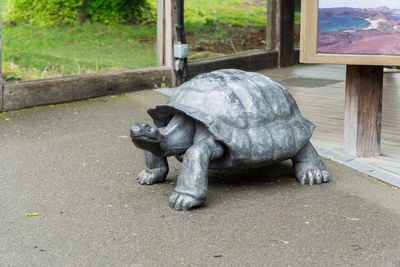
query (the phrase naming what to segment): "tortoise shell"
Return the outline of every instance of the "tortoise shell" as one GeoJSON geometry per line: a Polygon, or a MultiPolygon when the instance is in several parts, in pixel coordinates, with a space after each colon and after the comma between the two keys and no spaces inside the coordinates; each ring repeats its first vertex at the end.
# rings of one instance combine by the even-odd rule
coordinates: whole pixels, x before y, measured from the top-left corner
{"type": "Polygon", "coordinates": [[[293,98],[284,87],[261,74],[230,69],[225,69],[199,75],[178,87],[166,105],[159,105],[147,111],[159,128],[167,125],[173,115],[177,112],[183,113],[206,126],[215,139],[225,146],[226,152],[216,165],[220,167],[232,167],[236,165],[246,165],[279,161],[291,158],[302,148],[307,144],[313,132],[315,125],[300,114],[298,107],[293,98]]]}

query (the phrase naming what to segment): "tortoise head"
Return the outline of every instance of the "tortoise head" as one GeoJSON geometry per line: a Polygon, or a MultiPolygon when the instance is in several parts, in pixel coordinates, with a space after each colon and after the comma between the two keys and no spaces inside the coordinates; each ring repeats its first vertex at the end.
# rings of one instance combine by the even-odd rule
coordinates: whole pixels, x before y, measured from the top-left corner
{"type": "Polygon", "coordinates": [[[157,156],[162,156],[164,153],[162,146],[165,138],[164,136],[157,127],[144,123],[137,123],[132,125],[130,132],[131,139],[134,145],[139,148],[149,151],[157,156]]]}

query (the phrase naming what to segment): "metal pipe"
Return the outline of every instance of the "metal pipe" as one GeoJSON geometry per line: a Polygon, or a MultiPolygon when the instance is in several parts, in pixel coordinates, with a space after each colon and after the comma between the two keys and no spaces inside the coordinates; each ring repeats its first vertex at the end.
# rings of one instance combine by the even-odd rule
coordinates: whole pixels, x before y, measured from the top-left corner
{"type": "Polygon", "coordinates": [[[177,33],[178,37],[178,41],[183,44],[186,44],[185,34],[184,27],[184,0],[178,0],[177,4],[178,12],[178,23],[176,26],[177,33]]]}
{"type": "MultiPolygon", "coordinates": [[[[177,0],[178,18],[178,22],[176,26],[175,26],[177,33],[177,38],[179,43],[182,44],[187,44],[185,36],[184,23],[184,0],[177,0]]],[[[187,80],[187,58],[184,58],[183,61],[183,65],[182,69],[176,71],[176,81],[177,85],[178,85],[187,80]]],[[[178,59],[178,60],[182,60],[183,59],[178,59]]]]}

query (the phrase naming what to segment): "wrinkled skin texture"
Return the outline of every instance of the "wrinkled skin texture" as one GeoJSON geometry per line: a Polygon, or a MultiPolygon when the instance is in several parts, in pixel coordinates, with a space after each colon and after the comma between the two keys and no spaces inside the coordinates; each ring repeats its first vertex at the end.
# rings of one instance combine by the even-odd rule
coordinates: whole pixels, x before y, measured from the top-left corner
{"type": "Polygon", "coordinates": [[[183,162],[177,181],[177,185],[169,200],[170,207],[176,210],[188,210],[202,205],[207,198],[208,186],[208,168],[218,169],[265,164],[270,164],[288,159],[292,160],[296,177],[301,184],[320,184],[329,181],[329,175],[324,164],[309,141],[315,125],[301,116],[294,100],[284,88],[259,74],[233,70],[222,70],[200,76],[181,86],[171,98],[168,105],[160,105],[148,111],[159,127],[143,123],[134,124],[131,129],[131,139],[134,144],[145,151],[146,167],[137,177],[139,183],[148,185],[163,182],[168,174],[167,156],[174,156],[183,162]],[[211,90],[195,86],[204,84],[217,87],[211,90]],[[236,102],[234,110],[227,109],[236,102]],[[243,111],[239,106],[244,104],[243,111]],[[266,100],[259,100],[264,96],[266,100]]]}

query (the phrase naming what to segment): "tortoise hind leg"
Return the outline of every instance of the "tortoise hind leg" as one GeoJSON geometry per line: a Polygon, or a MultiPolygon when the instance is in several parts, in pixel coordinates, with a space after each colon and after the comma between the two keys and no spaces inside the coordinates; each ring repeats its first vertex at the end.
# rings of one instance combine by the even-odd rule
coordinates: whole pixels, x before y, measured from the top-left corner
{"type": "Polygon", "coordinates": [[[292,158],[294,168],[296,177],[302,185],[307,183],[312,184],[319,184],[329,181],[329,174],[324,164],[310,142],[308,142],[298,153],[294,158],[292,158]]]}

